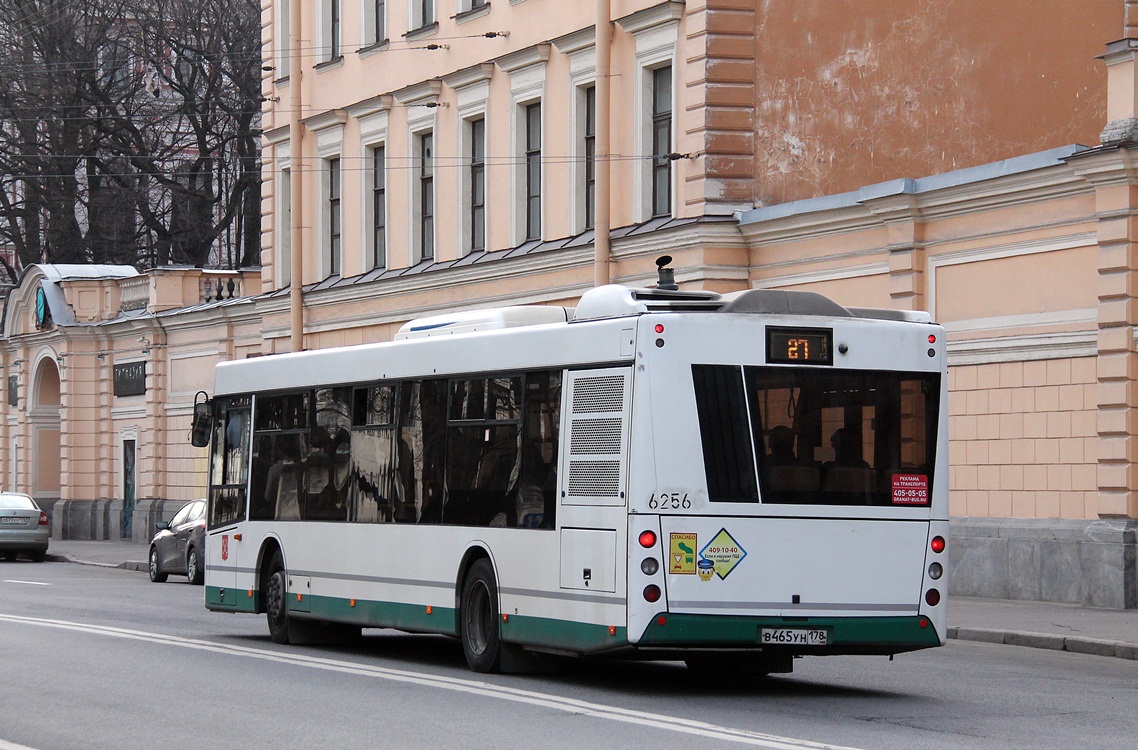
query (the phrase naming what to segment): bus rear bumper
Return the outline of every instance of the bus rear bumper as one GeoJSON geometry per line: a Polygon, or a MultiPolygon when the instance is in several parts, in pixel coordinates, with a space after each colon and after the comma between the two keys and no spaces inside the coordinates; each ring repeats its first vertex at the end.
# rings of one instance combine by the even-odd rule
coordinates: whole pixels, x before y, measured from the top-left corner
{"type": "Polygon", "coordinates": [[[800,655],[841,655],[864,654],[888,655],[943,645],[944,639],[931,619],[923,615],[862,617],[804,617],[798,618],[673,614],[662,613],[654,618],[637,643],[638,649],[759,650],[764,652],[800,655]]]}

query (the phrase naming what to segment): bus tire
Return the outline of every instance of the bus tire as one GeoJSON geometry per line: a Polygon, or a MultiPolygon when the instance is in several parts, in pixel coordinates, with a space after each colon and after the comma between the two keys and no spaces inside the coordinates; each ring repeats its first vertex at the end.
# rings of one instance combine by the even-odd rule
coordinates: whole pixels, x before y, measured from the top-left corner
{"type": "Polygon", "coordinates": [[[287,602],[287,575],[279,552],[273,554],[267,567],[268,572],[265,589],[265,606],[266,618],[271,638],[276,644],[289,644],[289,620],[287,602]]]}
{"type": "Polygon", "coordinates": [[[466,660],[471,670],[481,673],[495,673],[500,670],[502,647],[499,630],[498,592],[493,566],[487,558],[481,558],[472,565],[464,581],[461,598],[460,633],[466,660]]]}

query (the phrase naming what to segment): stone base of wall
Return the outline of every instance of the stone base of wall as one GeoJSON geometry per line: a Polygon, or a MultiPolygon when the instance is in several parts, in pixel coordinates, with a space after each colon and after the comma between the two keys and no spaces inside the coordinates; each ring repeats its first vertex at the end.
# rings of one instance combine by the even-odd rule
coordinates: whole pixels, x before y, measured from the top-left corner
{"type": "Polygon", "coordinates": [[[951,521],[949,588],[951,594],[978,597],[1072,603],[1107,608],[1126,609],[1138,607],[1138,556],[1136,550],[1138,535],[1138,520],[1128,519],[1084,520],[957,518],[951,521]]]}
{"type": "Polygon", "coordinates": [[[56,500],[49,508],[45,502],[40,504],[51,518],[52,537],[56,539],[91,540],[128,540],[138,543],[148,543],[155,532],[155,522],[170,520],[186,501],[147,498],[137,500],[132,511],[124,514],[123,502],[119,499],[103,500],[56,500]]]}

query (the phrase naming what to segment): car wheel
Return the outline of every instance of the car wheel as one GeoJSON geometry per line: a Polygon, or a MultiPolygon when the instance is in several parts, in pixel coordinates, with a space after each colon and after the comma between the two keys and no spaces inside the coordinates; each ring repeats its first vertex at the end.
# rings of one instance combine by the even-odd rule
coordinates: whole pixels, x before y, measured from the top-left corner
{"type": "Polygon", "coordinates": [[[18,556],[18,551],[4,551],[4,559],[9,562],[13,562],[17,560],[18,556]]]}
{"type": "Polygon", "coordinates": [[[190,584],[197,585],[202,585],[204,582],[204,569],[200,563],[200,557],[197,549],[191,546],[187,553],[186,568],[187,566],[187,576],[190,584]]]}
{"type": "Polygon", "coordinates": [[[160,567],[158,551],[155,547],[151,547],[149,554],[149,559],[148,568],[150,580],[156,583],[162,583],[167,582],[168,574],[161,571],[160,567]]]}
{"type": "Polygon", "coordinates": [[[477,672],[490,673],[499,671],[501,662],[497,586],[493,568],[489,560],[483,558],[473,564],[464,583],[461,600],[461,638],[466,659],[471,669],[477,672]]]}
{"type": "Polygon", "coordinates": [[[287,576],[280,553],[274,553],[267,568],[268,576],[265,591],[265,609],[268,628],[273,641],[282,644],[287,644],[289,640],[289,620],[287,604],[287,576]]]}
{"type": "Polygon", "coordinates": [[[31,560],[34,562],[44,562],[46,558],[46,551],[40,550],[36,550],[30,554],[31,560]]]}

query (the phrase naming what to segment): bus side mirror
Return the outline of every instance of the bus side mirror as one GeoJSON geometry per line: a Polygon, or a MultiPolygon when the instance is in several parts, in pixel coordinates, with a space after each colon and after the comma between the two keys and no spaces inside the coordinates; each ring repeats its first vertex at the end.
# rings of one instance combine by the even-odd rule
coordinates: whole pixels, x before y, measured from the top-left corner
{"type": "Polygon", "coordinates": [[[198,401],[199,396],[206,396],[205,391],[200,391],[195,397],[191,433],[191,444],[195,447],[201,448],[209,445],[212,428],[212,403],[208,398],[198,401]]]}

